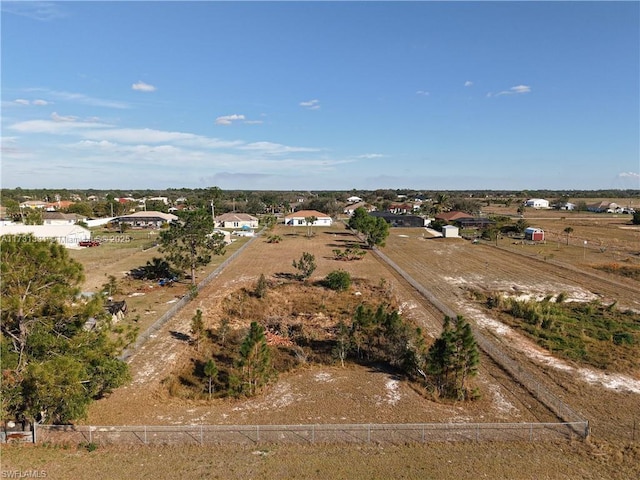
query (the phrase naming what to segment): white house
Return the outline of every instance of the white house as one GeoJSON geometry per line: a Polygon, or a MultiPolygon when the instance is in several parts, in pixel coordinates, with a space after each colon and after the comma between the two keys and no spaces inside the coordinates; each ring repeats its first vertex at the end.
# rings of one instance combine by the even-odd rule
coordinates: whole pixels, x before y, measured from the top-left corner
{"type": "Polygon", "coordinates": [[[230,212],[215,217],[215,226],[221,228],[258,228],[259,224],[258,218],[245,213],[238,213],[230,212]]]}
{"type": "Polygon", "coordinates": [[[85,221],[87,217],[73,213],[52,212],[44,212],[42,216],[44,225],[73,225],[81,221],[85,221]]]}
{"type": "Polygon", "coordinates": [[[531,207],[537,209],[548,209],[549,207],[549,201],[545,199],[535,198],[531,198],[533,199],[528,199],[525,203],[526,208],[527,207],[531,207]]]}
{"type": "Polygon", "coordinates": [[[353,215],[354,211],[358,208],[363,208],[368,212],[374,211],[375,209],[376,208],[364,202],[358,202],[353,204],[349,205],[344,208],[343,213],[344,213],[350,216],[353,215]]]}
{"type": "Polygon", "coordinates": [[[79,247],[78,243],[82,241],[87,241],[91,239],[91,232],[86,228],[76,225],[32,225],[14,224],[0,227],[0,236],[10,235],[23,236],[31,234],[38,240],[53,240],[63,245],[68,248],[74,248],[79,247]]]}
{"type": "Polygon", "coordinates": [[[347,197],[347,202],[352,203],[362,202],[363,199],[357,196],[352,196],[348,198],[347,197]]]}
{"type": "Polygon", "coordinates": [[[303,226],[307,225],[306,221],[305,219],[309,217],[316,217],[316,220],[311,224],[314,226],[332,226],[332,219],[329,215],[313,210],[302,210],[286,215],[284,218],[284,224],[291,226],[303,226]]]}

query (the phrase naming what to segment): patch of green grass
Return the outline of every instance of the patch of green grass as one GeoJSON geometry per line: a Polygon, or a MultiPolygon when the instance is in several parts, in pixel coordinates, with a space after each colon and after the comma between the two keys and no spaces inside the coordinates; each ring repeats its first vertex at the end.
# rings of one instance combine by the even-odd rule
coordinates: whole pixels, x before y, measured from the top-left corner
{"type": "Polygon", "coordinates": [[[487,295],[484,301],[493,312],[499,312],[503,321],[525,332],[541,346],[561,357],[603,369],[625,372],[633,371],[637,366],[637,359],[640,354],[640,314],[632,311],[618,309],[613,305],[605,305],[596,301],[587,303],[571,302],[553,302],[549,298],[541,301],[529,300],[504,299],[496,301],[496,295],[487,295]]]}

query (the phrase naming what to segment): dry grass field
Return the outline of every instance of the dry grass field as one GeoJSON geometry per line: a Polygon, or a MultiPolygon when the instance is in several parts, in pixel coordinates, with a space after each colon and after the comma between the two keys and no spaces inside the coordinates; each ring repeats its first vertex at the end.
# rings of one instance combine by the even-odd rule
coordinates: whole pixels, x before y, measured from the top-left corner
{"type": "MultiPolygon", "coordinates": [[[[482,329],[524,366],[534,372],[551,390],[591,422],[592,436],[587,442],[578,440],[555,443],[465,443],[389,445],[327,445],[321,446],[279,445],[195,447],[101,446],[92,453],[83,448],[46,446],[3,447],[2,470],[45,470],[48,478],[123,478],[128,477],[171,478],[182,475],[215,478],[398,478],[621,479],[640,478],[640,449],[636,424],[640,415],[640,367],[616,375],[552,357],[515,329],[503,325],[469,297],[469,289],[537,296],[565,292],[571,300],[617,301],[619,306],[640,311],[640,290],[638,282],[592,268],[611,249],[583,252],[583,247],[547,242],[554,255],[539,249],[543,246],[514,245],[504,239],[497,244],[476,244],[460,239],[434,239],[424,229],[392,229],[384,252],[441,301],[482,329]]],[[[162,381],[189,361],[191,347],[175,333],[188,334],[195,309],[203,310],[207,328],[216,328],[220,321],[220,304],[242,287],[251,288],[261,273],[270,278],[295,271],[290,263],[305,251],[313,254],[319,264],[311,279],[318,279],[341,267],[355,277],[384,287],[396,298],[402,313],[432,337],[438,336],[443,316],[370,251],[361,261],[343,262],[333,259],[332,249],[345,247],[356,240],[341,226],[317,229],[311,239],[304,232],[278,225],[276,232],[283,240],[275,245],[257,237],[245,251],[155,336],[130,358],[133,382],[92,405],[83,425],[174,425],[198,423],[249,424],[443,422],[522,422],[557,421],[553,415],[483,354],[477,382],[482,395],[478,401],[466,404],[432,401],[391,372],[354,365],[310,365],[281,375],[262,395],[249,399],[182,400],[169,395],[162,381]]],[[[638,232],[599,217],[582,228],[583,219],[572,218],[576,237],[616,244],[617,262],[637,263],[639,248],[638,232]]],[[[535,219],[550,229],[556,221],[564,230],[567,219],[535,219]]],[[[251,322],[251,312],[246,312],[246,318],[235,319],[238,325],[251,322]]]]}

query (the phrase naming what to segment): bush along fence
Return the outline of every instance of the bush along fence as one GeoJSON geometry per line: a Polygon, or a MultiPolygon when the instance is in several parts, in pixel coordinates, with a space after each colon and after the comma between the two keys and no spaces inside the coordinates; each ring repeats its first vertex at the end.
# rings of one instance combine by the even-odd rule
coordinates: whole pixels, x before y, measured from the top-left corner
{"type": "Polygon", "coordinates": [[[284,425],[243,425],[97,426],[39,425],[37,429],[38,442],[56,444],[80,444],[107,445],[112,444],[153,445],[274,444],[364,444],[368,443],[383,444],[425,443],[432,442],[485,442],[489,441],[512,442],[537,442],[573,439],[580,425],[567,423],[447,423],[429,424],[412,424],[328,424],[284,425]]]}
{"type": "MultiPolygon", "coordinates": [[[[560,399],[534,378],[532,374],[526,371],[523,366],[504,353],[496,343],[481,333],[477,327],[472,324],[473,333],[479,348],[524,387],[560,419],[572,428],[581,438],[588,438],[590,431],[588,420],[576,412],[568,405],[560,399]]],[[[373,249],[378,257],[389,265],[424,297],[446,316],[453,318],[457,317],[456,313],[433,295],[388,257],[378,249],[373,249]]]]}
{"type": "MultiPolygon", "coordinates": [[[[139,334],[135,342],[121,353],[120,359],[125,361],[149,339],[154,334],[164,325],[179,312],[190,302],[191,298],[189,294],[185,295],[143,332],[139,334]]],[[[197,285],[197,291],[199,291],[207,285],[223,271],[235,258],[239,256],[244,249],[261,235],[262,230],[243,245],[197,285]]]]}

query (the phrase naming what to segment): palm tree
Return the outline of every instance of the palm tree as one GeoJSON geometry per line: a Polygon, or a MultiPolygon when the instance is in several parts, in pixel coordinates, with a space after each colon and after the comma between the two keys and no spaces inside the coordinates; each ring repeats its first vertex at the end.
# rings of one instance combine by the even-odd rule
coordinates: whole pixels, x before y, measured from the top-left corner
{"type": "Polygon", "coordinates": [[[569,239],[570,235],[574,230],[573,228],[569,226],[564,229],[564,233],[567,235],[567,239],[566,241],[568,246],[569,244],[569,239]]]}

